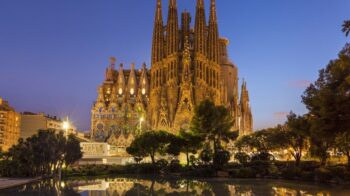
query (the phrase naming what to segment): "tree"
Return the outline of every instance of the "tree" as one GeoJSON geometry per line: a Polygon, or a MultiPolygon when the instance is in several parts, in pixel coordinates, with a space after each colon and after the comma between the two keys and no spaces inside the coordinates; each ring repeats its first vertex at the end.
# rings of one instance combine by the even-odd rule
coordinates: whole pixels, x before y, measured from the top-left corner
{"type": "Polygon", "coordinates": [[[47,176],[58,175],[58,169],[64,164],[69,165],[80,159],[82,155],[79,143],[73,136],[69,136],[68,142],[62,132],[56,134],[54,130],[40,130],[38,133],[29,138],[25,141],[22,139],[19,140],[18,144],[10,148],[6,155],[6,173],[1,173],[7,176],[18,176],[16,177],[24,176],[31,177],[44,175],[47,176]]]}
{"type": "Polygon", "coordinates": [[[296,162],[296,165],[299,166],[304,151],[308,149],[308,139],[311,125],[310,124],[307,115],[301,116],[297,116],[295,113],[291,112],[287,117],[286,128],[287,126],[286,136],[286,140],[288,147],[292,148],[291,154],[294,158],[296,162]]]}
{"type": "Polygon", "coordinates": [[[212,145],[214,153],[214,158],[218,151],[222,149],[222,142],[228,143],[231,140],[235,140],[238,136],[238,131],[232,131],[231,129],[233,125],[233,120],[228,110],[223,106],[217,106],[212,102],[208,100],[205,100],[198,105],[195,109],[194,117],[191,122],[191,129],[194,133],[202,138],[206,142],[210,142],[212,145]]]}
{"type": "Polygon", "coordinates": [[[78,160],[82,158],[83,154],[81,150],[80,143],[78,139],[73,135],[69,135],[65,146],[65,151],[66,153],[64,157],[64,162],[67,167],[72,164],[76,162],[78,160]]]}
{"type": "Polygon", "coordinates": [[[347,158],[348,164],[349,169],[350,167],[350,133],[346,132],[337,135],[336,140],[336,145],[339,151],[343,153],[347,158]]]}
{"type": "Polygon", "coordinates": [[[149,131],[143,133],[137,137],[135,139],[127,149],[126,148],[127,152],[135,157],[143,157],[148,156],[152,159],[152,164],[155,164],[155,158],[156,154],[160,154],[162,155],[166,152],[166,148],[170,141],[173,136],[170,134],[164,131],[149,131]]]}
{"type": "Polygon", "coordinates": [[[213,158],[213,152],[211,148],[207,145],[206,145],[204,149],[201,152],[199,156],[201,160],[202,161],[206,164],[209,164],[213,158]]]}
{"type": "Polygon", "coordinates": [[[187,164],[185,165],[189,166],[190,162],[190,156],[189,158],[190,153],[195,154],[199,150],[202,145],[201,140],[202,142],[201,137],[200,137],[189,131],[186,131],[182,129],[180,131],[178,136],[172,138],[169,146],[167,150],[168,153],[177,156],[181,152],[185,153],[186,157],[187,164]]]}
{"type": "Polygon", "coordinates": [[[309,111],[309,117],[311,124],[310,139],[311,137],[311,149],[314,155],[320,158],[322,165],[325,165],[329,155],[328,151],[335,145],[335,137],[340,133],[349,132],[350,128],[349,122],[350,116],[350,91],[350,46],[347,44],[343,50],[339,53],[338,58],[330,62],[325,69],[320,70],[318,79],[306,89],[302,98],[304,103],[309,111]]]}
{"type": "Polygon", "coordinates": [[[343,27],[342,30],[345,34],[347,37],[350,33],[350,20],[346,20],[346,22],[345,20],[342,26],[343,27]]]}
{"type": "Polygon", "coordinates": [[[271,128],[269,129],[265,129],[258,131],[257,131],[252,134],[241,137],[237,142],[236,140],[236,147],[240,150],[244,149],[242,148],[249,149],[259,152],[260,153],[267,153],[272,150],[277,149],[279,148],[280,144],[280,143],[276,138],[274,134],[276,130],[275,128],[271,128]]]}

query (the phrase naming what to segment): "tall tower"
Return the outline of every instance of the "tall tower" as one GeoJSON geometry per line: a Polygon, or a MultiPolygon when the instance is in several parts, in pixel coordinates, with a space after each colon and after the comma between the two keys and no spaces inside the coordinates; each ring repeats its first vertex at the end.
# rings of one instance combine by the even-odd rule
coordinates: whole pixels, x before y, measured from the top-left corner
{"type": "Polygon", "coordinates": [[[148,114],[149,118],[149,122],[152,128],[157,126],[159,117],[160,99],[163,83],[164,82],[162,79],[164,74],[163,65],[164,52],[165,48],[164,46],[165,42],[164,37],[164,29],[163,24],[162,7],[161,0],[157,0],[156,12],[155,13],[155,18],[153,34],[152,51],[151,77],[150,84],[150,100],[148,114]]]}
{"type": "Polygon", "coordinates": [[[246,135],[252,133],[253,127],[253,122],[251,109],[249,103],[249,94],[247,88],[246,82],[244,81],[243,81],[241,89],[240,108],[241,112],[240,121],[240,127],[239,132],[240,130],[240,135],[246,135]]]}
{"type": "Polygon", "coordinates": [[[200,103],[203,99],[204,101],[205,96],[204,92],[206,91],[206,83],[205,79],[207,67],[207,59],[206,55],[207,51],[207,43],[206,45],[207,39],[207,30],[205,13],[204,0],[197,0],[196,11],[195,21],[194,36],[194,56],[195,78],[195,101],[200,103]]]}
{"type": "Polygon", "coordinates": [[[219,63],[219,35],[217,19],[216,10],[216,2],[215,0],[211,0],[210,13],[209,21],[208,34],[208,56],[210,60],[216,63],[219,63]]]}
{"type": "Polygon", "coordinates": [[[179,52],[180,41],[179,37],[180,37],[179,33],[178,16],[177,5],[176,0],[169,0],[168,17],[166,29],[166,58],[164,61],[165,66],[164,70],[167,70],[167,77],[166,85],[168,106],[169,112],[170,126],[172,126],[178,100],[179,86],[179,70],[180,72],[179,63],[179,56],[178,52],[179,52]]]}

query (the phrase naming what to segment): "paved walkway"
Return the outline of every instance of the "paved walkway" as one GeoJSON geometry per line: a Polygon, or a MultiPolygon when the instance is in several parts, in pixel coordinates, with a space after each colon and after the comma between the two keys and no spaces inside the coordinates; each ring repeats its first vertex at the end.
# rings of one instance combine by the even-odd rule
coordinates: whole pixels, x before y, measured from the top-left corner
{"type": "Polygon", "coordinates": [[[4,189],[18,186],[26,184],[40,180],[42,178],[0,178],[0,189],[4,189]]]}

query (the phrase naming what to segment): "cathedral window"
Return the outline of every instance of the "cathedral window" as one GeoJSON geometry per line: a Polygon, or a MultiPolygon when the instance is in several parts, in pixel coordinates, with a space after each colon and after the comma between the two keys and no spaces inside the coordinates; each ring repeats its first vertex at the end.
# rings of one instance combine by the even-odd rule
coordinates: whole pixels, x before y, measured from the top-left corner
{"type": "Polygon", "coordinates": [[[130,90],[130,94],[133,95],[134,95],[134,88],[131,88],[130,90]]]}
{"type": "Polygon", "coordinates": [[[98,111],[100,112],[98,113],[102,113],[103,108],[101,106],[98,111]]]}
{"type": "Polygon", "coordinates": [[[144,88],[142,88],[142,95],[145,95],[146,93],[146,89],[144,88]]]}
{"type": "Polygon", "coordinates": [[[123,91],[122,87],[121,89],[120,87],[118,91],[119,95],[122,95],[123,91]]]}

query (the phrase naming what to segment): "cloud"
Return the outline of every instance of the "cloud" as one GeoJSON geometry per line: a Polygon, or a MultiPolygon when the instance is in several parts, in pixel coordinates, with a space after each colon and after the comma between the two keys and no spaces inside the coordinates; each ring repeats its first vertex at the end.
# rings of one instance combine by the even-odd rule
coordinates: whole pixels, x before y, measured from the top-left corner
{"type": "Polygon", "coordinates": [[[274,115],[274,118],[281,120],[279,119],[285,119],[289,113],[290,112],[276,112],[272,115],[274,115]]]}
{"type": "Polygon", "coordinates": [[[295,80],[297,81],[293,81],[289,82],[289,86],[295,88],[303,88],[303,89],[308,87],[312,82],[308,80],[295,80]]]}

